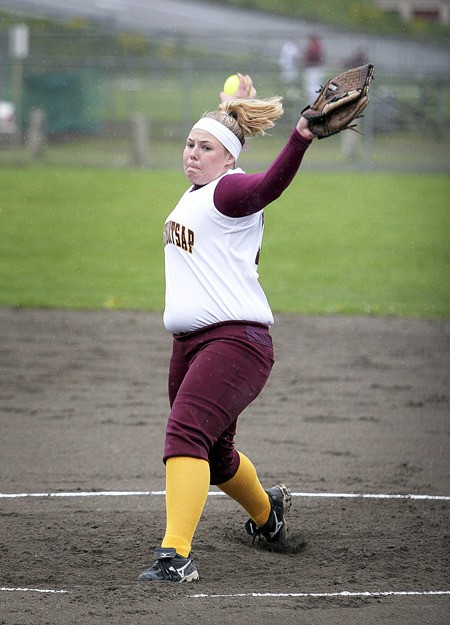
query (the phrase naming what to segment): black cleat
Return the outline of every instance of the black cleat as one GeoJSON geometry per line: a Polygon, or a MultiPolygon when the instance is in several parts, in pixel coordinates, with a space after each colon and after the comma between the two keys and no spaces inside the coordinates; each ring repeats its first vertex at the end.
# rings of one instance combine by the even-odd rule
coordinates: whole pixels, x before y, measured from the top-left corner
{"type": "Polygon", "coordinates": [[[269,543],[280,542],[286,538],[287,528],[286,516],[290,510],[292,497],[289,489],[285,485],[281,484],[270,488],[266,491],[269,497],[271,505],[271,511],[268,520],[264,526],[260,527],[251,519],[246,522],[245,527],[248,534],[253,537],[253,543],[257,537],[259,541],[262,535],[269,543]]]}
{"type": "Polygon", "coordinates": [[[184,582],[189,582],[199,580],[199,575],[197,569],[191,557],[185,558],[178,554],[175,549],[171,548],[166,549],[162,548],[156,548],[155,553],[156,560],[152,566],[139,575],[138,581],[159,581],[184,582]]]}

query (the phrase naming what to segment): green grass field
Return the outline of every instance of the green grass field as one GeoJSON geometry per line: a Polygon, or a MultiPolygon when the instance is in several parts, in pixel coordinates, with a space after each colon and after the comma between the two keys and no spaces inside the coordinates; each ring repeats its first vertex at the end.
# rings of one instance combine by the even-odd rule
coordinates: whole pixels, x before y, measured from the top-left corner
{"type": "MultiPolygon", "coordinates": [[[[332,173],[300,172],[294,182],[278,201],[266,210],[266,228],[260,266],[261,282],[275,311],[314,314],[367,314],[448,318],[450,312],[448,255],[450,239],[447,210],[450,185],[447,175],[332,173]]],[[[162,229],[165,218],[187,185],[181,173],[166,171],[94,170],[51,167],[4,167],[0,172],[0,216],[2,233],[0,247],[0,305],[18,307],[50,307],[84,309],[113,308],[162,310],[164,295],[162,229]]]]}

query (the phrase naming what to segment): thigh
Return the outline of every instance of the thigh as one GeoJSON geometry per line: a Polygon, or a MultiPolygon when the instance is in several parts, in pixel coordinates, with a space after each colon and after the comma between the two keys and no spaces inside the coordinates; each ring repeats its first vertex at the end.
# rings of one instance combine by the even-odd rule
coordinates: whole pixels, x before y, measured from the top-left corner
{"type": "Polygon", "coordinates": [[[268,379],[273,363],[267,355],[264,348],[255,349],[234,339],[212,340],[197,355],[191,364],[178,391],[175,404],[194,403],[199,410],[199,418],[215,440],[260,393],[268,379]]]}
{"type": "Polygon", "coordinates": [[[172,353],[169,366],[168,381],[168,395],[170,406],[172,406],[180,387],[189,368],[189,360],[183,343],[174,339],[172,349],[172,353]]]}
{"type": "Polygon", "coordinates": [[[256,397],[265,385],[273,364],[273,351],[270,346],[227,338],[211,340],[202,347],[191,361],[174,399],[167,427],[165,457],[185,454],[208,458],[212,447],[219,438],[235,421],[239,415],[256,397]]]}

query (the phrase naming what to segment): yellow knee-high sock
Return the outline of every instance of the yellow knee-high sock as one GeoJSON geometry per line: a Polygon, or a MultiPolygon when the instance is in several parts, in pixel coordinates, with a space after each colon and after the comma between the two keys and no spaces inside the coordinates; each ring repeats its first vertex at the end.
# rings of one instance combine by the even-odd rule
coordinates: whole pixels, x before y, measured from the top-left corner
{"type": "Polygon", "coordinates": [[[197,458],[180,456],[169,458],[166,462],[166,531],[161,546],[167,548],[175,548],[177,553],[187,558],[191,550],[192,540],[199,521],[208,495],[210,480],[210,471],[208,461],[197,458]]]}
{"type": "Polygon", "coordinates": [[[235,475],[228,481],[218,486],[222,491],[235,500],[242,506],[258,526],[262,527],[268,520],[271,508],[269,497],[261,485],[254,466],[250,460],[239,451],[240,461],[239,467],[235,475]]]}

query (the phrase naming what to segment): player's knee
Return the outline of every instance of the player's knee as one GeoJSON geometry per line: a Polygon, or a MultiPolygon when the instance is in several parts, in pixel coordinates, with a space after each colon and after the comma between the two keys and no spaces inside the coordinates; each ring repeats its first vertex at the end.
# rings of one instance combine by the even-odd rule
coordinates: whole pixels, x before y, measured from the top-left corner
{"type": "Polygon", "coordinates": [[[210,465],[210,481],[211,485],[217,485],[225,483],[235,475],[239,466],[239,456],[235,449],[230,450],[223,456],[216,455],[214,452],[210,453],[209,459],[210,465]]]}

